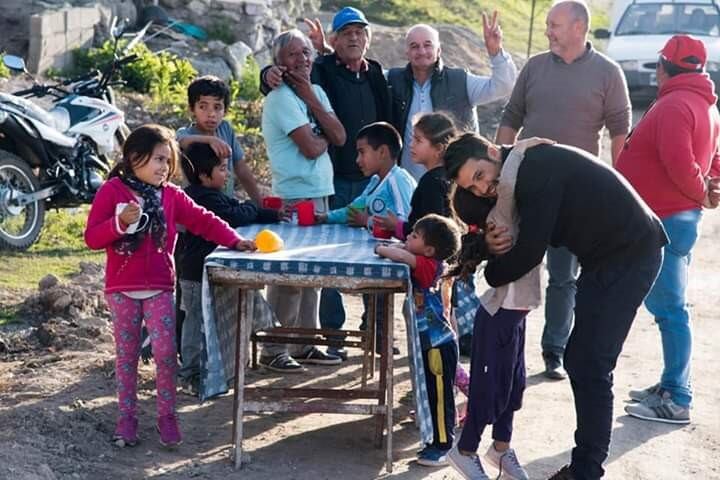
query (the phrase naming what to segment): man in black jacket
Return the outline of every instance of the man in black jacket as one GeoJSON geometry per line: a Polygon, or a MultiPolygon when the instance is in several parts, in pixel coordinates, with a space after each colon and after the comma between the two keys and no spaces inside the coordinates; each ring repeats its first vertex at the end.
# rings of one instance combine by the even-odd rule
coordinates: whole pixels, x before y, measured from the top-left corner
{"type": "MultiPolygon", "coordinates": [[[[578,257],[581,267],[575,309],[576,320],[565,353],[565,361],[574,395],[577,420],[572,462],[551,478],[557,480],[584,480],[601,478],[604,472],[602,465],[607,456],[612,425],[612,372],[638,308],[652,285],[659,269],[663,246],[668,242],[661,222],[625,180],[620,175],[587,152],[565,145],[544,145],[528,149],[517,175],[515,198],[520,223],[517,238],[509,238],[505,231],[488,226],[486,238],[490,251],[497,255],[488,262],[483,273],[489,284],[496,287],[515,281],[541,262],[548,246],[567,248],[578,257]]],[[[505,151],[480,136],[466,135],[449,145],[445,158],[448,175],[456,184],[480,197],[493,197],[505,151]]]]}
{"type": "MultiPolygon", "coordinates": [[[[331,52],[317,57],[312,67],[311,82],[322,87],[326,93],[335,114],[346,131],[347,141],[343,146],[329,146],[328,151],[333,165],[335,194],[330,200],[330,209],[343,208],[363,192],[369,181],[361,172],[356,162],[357,156],[355,138],[360,129],[366,125],[379,121],[391,122],[391,105],[387,84],[380,64],[366,57],[371,38],[369,23],[361,11],[352,7],[345,7],[336,14],[332,23],[331,46],[324,46],[324,37],[319,22],[308,22],[313,29],[309,36],[321,35],[323,48],[331,52]]],[[[322,289],[320,303],[320,323],[323,328],[342,329],[345,321],[345,312],[340,293],[334,289],[322,289]]],[[[264,68],[261,74],[261,89],[265,94],[272,88],[276,88],[283,80],[283,67],[273,66],[264,68]]],[[[330,346],[328,353],[346,358],[345,350],[330,346]]],[[[383,303],[379,300],[377,318],[382,318],[381,308],[383,303]]]]}

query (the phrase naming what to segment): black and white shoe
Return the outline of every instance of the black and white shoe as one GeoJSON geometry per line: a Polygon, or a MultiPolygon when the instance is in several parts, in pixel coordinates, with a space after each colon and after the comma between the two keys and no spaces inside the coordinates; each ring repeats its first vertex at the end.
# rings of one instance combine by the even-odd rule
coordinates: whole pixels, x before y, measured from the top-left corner
{"type": "Polygon", "coordinates": [[[341,365],[342,359],[338,356],[333,355],[323,352],[314,346],[309,348],[306,352],[296,357],[297,362],[304,364],[329,365],[341,365]]]}
{"type": "Polygon", "coordinates": [[[293,358],[284,352],[273,357],[260,357],[259,364],[265,368],[272,371],[284,373],[301,373],[306,370],[293,358]]]}

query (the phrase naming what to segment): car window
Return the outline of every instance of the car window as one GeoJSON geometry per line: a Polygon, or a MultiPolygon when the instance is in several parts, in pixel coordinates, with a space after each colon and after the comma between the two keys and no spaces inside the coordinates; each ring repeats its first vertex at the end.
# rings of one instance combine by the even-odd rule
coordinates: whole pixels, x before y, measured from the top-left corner
{"type": "Polygon", "coordinates": [[[685,4],[653,3],[631,4],[619,22],[615,32],[615,36],[632,35],[644,35],[685,33],[699,35],[720,36],[720,12],[715,5],[689,3],[685,4]]]}
{"type": "Polygon", "coordinates": [[[683,31],[690,34],[701,35],[720,36],[720,16],[716,8],[712,5],[686,5],[684,6],[678,5],[680,22],[684,24],[683,31]]]}

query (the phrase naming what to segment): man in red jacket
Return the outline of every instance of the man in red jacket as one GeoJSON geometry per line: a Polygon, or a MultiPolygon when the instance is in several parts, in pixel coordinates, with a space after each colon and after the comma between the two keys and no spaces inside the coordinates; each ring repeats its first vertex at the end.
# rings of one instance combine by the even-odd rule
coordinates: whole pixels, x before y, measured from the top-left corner
{"type": "Polygon", "coordinates": [[[636,403],[624,408],[629,415],[642,419],[670,423],[690,423],[689,410],[692,398],[690,383],[690,363],[692,342],[689,313],[686,301],[686,288],[692,249],[699,235],[699,227],[703,208],[716,208],[720,199],[720,118],[714,86],[704,68],[707,58],[706,46],[699,40],[687,35],[676,35],[670,39],[660,53],[656,71],[659,90],[656,100],[628,137],[615,166],[629,181],[661,220],[671,242],[664,247],[664,259],[659,275],[645,302],[647,308],[654,315],[661,333],[664,361],[664,369],[659,383],[646,389],[628,392],[630,397],[636,403]]]}

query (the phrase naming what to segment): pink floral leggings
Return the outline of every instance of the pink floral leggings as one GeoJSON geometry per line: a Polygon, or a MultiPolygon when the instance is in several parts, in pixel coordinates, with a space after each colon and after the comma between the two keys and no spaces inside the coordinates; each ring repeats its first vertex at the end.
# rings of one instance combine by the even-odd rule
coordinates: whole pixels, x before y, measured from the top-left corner
{"type": "Polygon", "coordinates": [[[175,335],[174,295],[172,291],[166,291],[145,299],[133,299],[121,293],[106,294],[113,324],[116,350],[116,362],[115,366],[120,416],[137,418],[137,371],[141,338],[141,328],[144,320],[150,337],[156,369],[157,411],[158,417],[175,413],[176,399],[176,379],[177,359],[175,335]]]}

